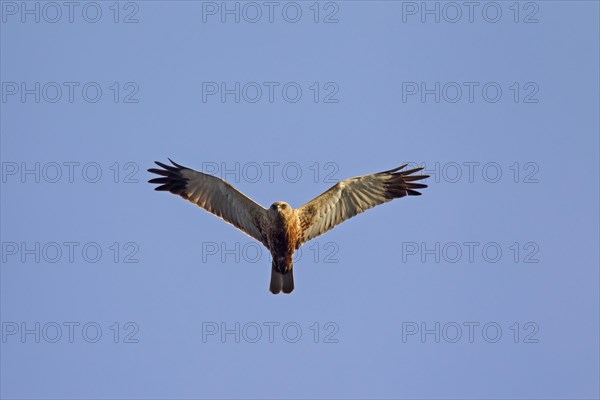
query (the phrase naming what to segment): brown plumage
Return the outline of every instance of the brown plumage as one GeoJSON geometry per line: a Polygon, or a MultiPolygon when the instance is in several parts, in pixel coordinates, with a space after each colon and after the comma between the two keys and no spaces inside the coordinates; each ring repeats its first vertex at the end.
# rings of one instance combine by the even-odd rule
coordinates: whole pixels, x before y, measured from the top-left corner
{"type": "Polygon", "coordinates": [[[293,256],[295,251],[305,243],[323,234],[344,221],[377,205],[405,196],[422,195],[416,190],[426,188],[425,184],[414,182],[427,178],[429,175],[412,175],[423,168],[401,171],[407,164],[394,169],[382,172],[348,179],[340,182],[319,196],[297,209],[284,202],[274,202],[269,209],[265,209],[220,178],[184,167],[171,160],[172,166],[156,162],[162,169],[151,168],[147,171],[161,176],[148,182],[161,185],[154,190],[167,191],[179,195],[232,224],[267,247],[272,255],[272,267],[270,291],[275,294],[280,292],[289,293],[294,290],[293,269],[293,256]]]}

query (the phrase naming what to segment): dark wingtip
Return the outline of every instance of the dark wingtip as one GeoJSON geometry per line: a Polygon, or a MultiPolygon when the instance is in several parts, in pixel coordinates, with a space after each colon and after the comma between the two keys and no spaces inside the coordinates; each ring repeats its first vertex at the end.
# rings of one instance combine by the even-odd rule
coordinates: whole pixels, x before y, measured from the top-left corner
{"type": "Polygon", "coordinates": [[[404,176],[410,175],[416,172],[420,171],[424,169],[424,167],[416,167],[418,168],[409,169],[411,170],[400,171],[400,175],[401,174],[404,176]]]}
{"type": "Polygon", "coordinates": [[[163,184],[168,182],[169,180],[169,178],[167,177],[162,177],[158,178],[154,178],[149,180],[148,183],[157,184],[163,184]]]}
{"type": "Polygon", "coordinates": [[[407,188],[414,189],[423,189],[429,187],[425,184],[417,183],[408,183],[405,185],[407,188]]]}
{"type": "Polygon", "coordinates": [[[175,166],[180,169],[185,169],[187,168],[173,161],[172,159],[168,158],[169,161],[175,166]]]}
{"type": "Polygon", "coordinates": [[[400,166],[386,171],[380,172],[380,174],[391,174],[396,172],[404,168],[409,164],[407,163],[405,163],[400,166]]]}
{"type": "Polygon", "coordinates": [[[151,168],[147,171],[160,176],[159,177],[153,178],[147,182],[153,184],[158,184],[159,186],[155,187],[154,190],[159,191],[168,191],[186,198],[189,196],[185,192],[186,182],[189,180],[181,174],[181,170],[185,168],[175,163],[170,159],[169,160],[174,166],[167,165],[158,161],[155,161],[156,164],[162,168],[162,169],[151,168]]]}
{"type": "Polygon", "coordinates": [[[157,161],[155,161],[156,164],[162,168],[168,171],[174,171],[175,169],[174,167],[170,166],[167,165],[161,162],[157,161]]]}
{"type": "Polygon", "coordinates": [[[415,164],[416,166],[416,163],[405,163],[400,166],[386,171],[381,172],[381,174],[394,174],[409,175],[422,170],[426,167],[425,166],[417,167],[407,170],[402,170],[411,164],[415,164]]]}
{"type": "Polygon", "coordinates": [[[385,185],[387,190],[387,195],[390,199],[408,196],[419,196],[423,194],[419,190],[429,187],[425,184],[416,182],[430,177],[427,175],[416,175],[414,174],[424,169],[424,166],[403,170],[401,170],[411,163],[405,163],[400,167],[386,172],[388,178],[385,185]]]}

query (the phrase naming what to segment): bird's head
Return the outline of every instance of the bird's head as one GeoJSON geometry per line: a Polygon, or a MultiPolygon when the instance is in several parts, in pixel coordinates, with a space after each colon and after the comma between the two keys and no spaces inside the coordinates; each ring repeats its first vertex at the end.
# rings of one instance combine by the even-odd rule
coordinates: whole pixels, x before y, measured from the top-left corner
{"type": "Polygon", "coordinates": [[[288,204],[284,202],[279,201],[274,203],[273,203],[270,208],[270,212],[272,212],[283,215],[286,215],[292,212],[292,207],[288,204]]]}

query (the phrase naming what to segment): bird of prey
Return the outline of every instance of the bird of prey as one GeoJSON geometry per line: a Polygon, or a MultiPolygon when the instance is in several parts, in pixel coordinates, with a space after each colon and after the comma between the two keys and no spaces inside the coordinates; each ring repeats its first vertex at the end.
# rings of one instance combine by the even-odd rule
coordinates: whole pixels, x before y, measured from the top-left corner
{"type": "Polygon", "coordinates": [[[272,204],[267,210],[220,178],[182,166],[169,159],[173,165],[154,162],[163,169],[152,168],[147,170],[162,177],[150,179],[148,183],[159,184],[154,190],[167,191],[180,196],[223,219],[251,237],[259,241],[272,253],[272,265],[270,291],[274,294],[281,293],[290,293],[294,290],[293,267],[293,255],[303,244],[319,236],[348,219],[373,207],[400,197],[422,195],[416,189],[427,188],[425,184],[414,182],[427,178],[429,175],[413,175],[424,168],[418,168],[402,171],[408,164],[383,172],[356,177],[341,181],[319,196],[300,207],[295,209],[285,202],[279,201],[272,204]]]}

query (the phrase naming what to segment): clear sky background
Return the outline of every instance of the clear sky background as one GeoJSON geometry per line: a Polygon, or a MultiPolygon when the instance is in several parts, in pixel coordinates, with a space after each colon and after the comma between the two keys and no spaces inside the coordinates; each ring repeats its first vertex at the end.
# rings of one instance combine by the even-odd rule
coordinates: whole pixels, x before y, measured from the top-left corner
{"type": "Polygon", "coordinates": [[[471,10],[428,1],[427,7],[440,9],[439,23],[416,2],[368,1],[275,3],[270,23],[268,6],[238,4],[241,19],[222,14],[222,3],[157,1],[77,3],[70,23],[68,6],[1,1],[1,42],[1,316],[0,397],[5,398],[581,398],[599,398],[599,180],[599,7],[597,1],[480,2],[471,10]],[[251,239],[217,218],[175,196],[152,191],[146,169],[167,157],[195,169],[240,169],[226,179],[265,207],[280,199],[297,207],[331,187],[332,181],[392,168],[406,162],[426,163],[431,176],[423,196],[400,199],[352,219],[306,246],[295,266],[296,290],[289,296],[269,294],[270,259],[251,239]],[[223,81],[230,90],[240,83],[239,96],[211,94],[223,81]],[[39,10],[39,23],[21,7],[39,10]],[[293,103],[298,86],[303,94],[293,103]],[[98,86],[103,93],[94,103],[98,86]]]}

